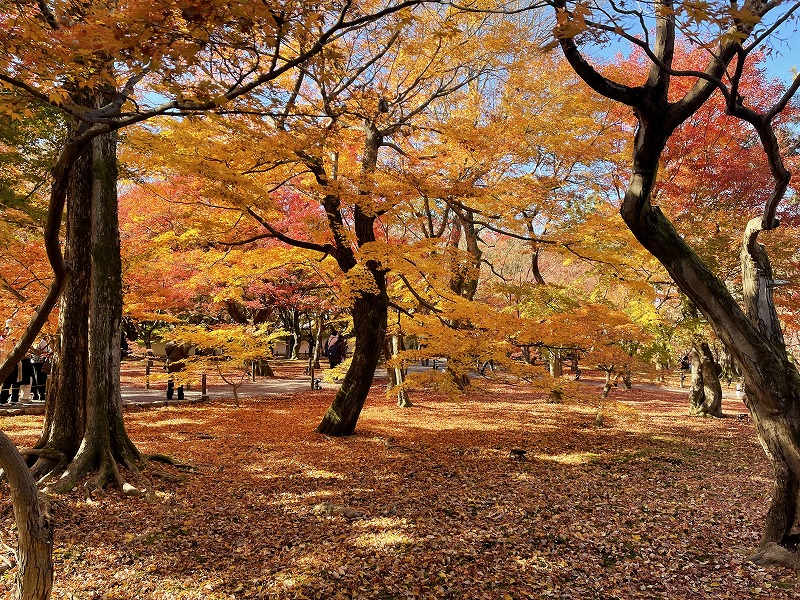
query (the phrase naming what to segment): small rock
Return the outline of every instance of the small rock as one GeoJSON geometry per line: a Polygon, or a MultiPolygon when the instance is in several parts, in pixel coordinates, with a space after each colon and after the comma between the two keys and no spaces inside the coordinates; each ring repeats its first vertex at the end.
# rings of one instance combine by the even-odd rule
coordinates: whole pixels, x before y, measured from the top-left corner
{"type": "Polygon", "coordinates": [[[144,491],[140,490],[127,482],[123,484],[122,491],[124,495],[129,496],[140,496],[144,494],[144,491]]]}

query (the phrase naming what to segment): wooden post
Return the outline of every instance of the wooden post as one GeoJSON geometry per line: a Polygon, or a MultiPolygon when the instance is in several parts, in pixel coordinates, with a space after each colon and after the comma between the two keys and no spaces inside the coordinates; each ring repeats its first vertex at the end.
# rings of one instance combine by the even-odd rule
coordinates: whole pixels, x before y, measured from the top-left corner
{"type": "Polygon", "coordinates": [[[207,391],[207,383],[206,374],[204,373],[201,378],[201,401],[208,401],[209,397],[207,391]]]}

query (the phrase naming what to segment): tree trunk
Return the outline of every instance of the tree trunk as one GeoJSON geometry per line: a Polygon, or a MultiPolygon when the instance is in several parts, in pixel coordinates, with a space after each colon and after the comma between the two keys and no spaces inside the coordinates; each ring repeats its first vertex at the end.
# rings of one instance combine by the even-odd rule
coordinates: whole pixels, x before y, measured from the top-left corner
{"type": "MultiPolygon", "coordinates": [[[[85,425],[88,382],[88,344],[89,298],[91,263],[91,226],[92,184],[92,150],[88,146],[70,170],[67,194],[65,260],[70,273],[62,292],[57,339],[53,345],[53,369],[48,380],[45,415],[42,433],[34,447],[55,452],[71,459],[78,450],[85,425]]],[[[37,458],[31,469],[35,479],[57,474],[52,470],[59,463],[51,452],[37,458]]]]}
{"type": "Polygon", "coordinates": [[[315,342],[311,355],[309,358],[310,363],[314,369],[320,369],[321,367],[319,361],[322,349],[322,341],[321,336],[323,335],[324,325],[324,319],[320,314],[313,322],[312,328],[313,326],[312,332],[315,342]]]}
{"type": "MultiPolygon", "coordinates": [[[[390,369],[394,375],[395,388],[397,386],[397,406],[403,408],[411,407],[412,405],[409,395],[403,385],[405,378],[402,366],[398,364],[394,367],[390,369]]],[[[391,334],[391,357],[396,360],[401,348],[401,338],[399,334],[391,334]]]]}
{"type": "Polygon", "coordinates": [[[695,349],[692,353],[692,384],[690,390],[690,403],[689,414],[707,416],[722,417],[722,391],[719,378],[720,368],[714,359],[713,354],[707,343],[703,342],[699,350],[695,349]]]}
{"type": "Polygon", "coordinates": [[[372,383],[380,355],[379,350],[386,336],[388,309],[388,296],[386,292],[386,278],[383,272],[372,271],[379,290],[379,294],[361,293],[356,297],[351,311],[354,329],[355,345],[350,366],[344,378],[343,383],[317,429],[319,433],[337,436],[351,435],[354,431],[356,424],[372,383]]]}
{"type": "Polygon", "coordinates": [[[48,510],[41,502],[36,483],[22,457],[13,443],[6,435],[0,432],[0,464],[10,485],[13,507],[18,539],[16,588],[13,598],[17,600],[46,600],[50,597],[53,579],[52,546],[53,531],[48,510]]]}
{"type": "Polygon", "coordinates": [[[531,346],[522,346],[521,351],[522,357],[525,364],[532,365],[534,361],[532,357],[531,346]]]}
{"type": "Polygon", "coordinates": [[[560,359],[558,351],[552,350],[548,350],[549,371],[552,377],[561,377],[563,374],[563,364],[560,359]]]}
{"type": "MultiPolygon", "coordinates": [[[[531,242],[532,246],[531,263],[531,270],[535,283],[542,285],[546,283],[541,273],[540,264],[540,254],[541,248],[539,244],[535,242],[531,242]]],[[[529,228],[531,235],[535,234],[533,228],[529,228]]]]}
{"type": "MultiPolygon", "coordinates": [[[[723,282],[715,276],[675,229],[659,208],[652,205],[653,190],[664,147],[675,130],[707,102],[722,81],[735,55],[744,60],[741,40],[721,40],[704,70],[708,79],[698,79],[682,98],[670,98],[671,67],[674,59],[676,23],[674,8],[670,2],[657,2],[652,51],[657,61],[652,62],[645,83],[632,88],[605,78],[584,59],[574,39],[564,36],[559,42],[570,65],[594,90],[632,108],[638,122],[634,138],[633,162],[628,185],[619,213],[639,242],[663,265],[679,288],[710,322],[721,342],[728,347],[742,371],[749,409],[761,443],[775,470],[775,488],[761,543],[766,549],[773,542],[794,550],[800,540],[800,516],[798,512],[798,482],[800,478],[800,374],[787,355],[771,293],[773,283],[769,260],[756,238],[762,229],[776,229],[775,211],[785,195],[792,176],[785,167],[773,124],[776,116],[783,111],[798,88],[789,88],[789,94],[764,113],[746,105],[737,88],[744,63],[738,63],[731,85],[727,112],[755,126],[774,184],[761,216],[747,223],[740,256],[743,279],[744,311],[723,282]]],[[[752,33],[754,25],[739,21],[736,29],[746,37],[752,33]]],[[[755,3],[750,6],[762,16],[772,5],[755,3]]],[[[786,551],[793,564],[800,566],[797,555],[786,551]]],[[[565,3],[560,0],[553,6],[564,11],[565,3]]]]}
{"type": "Polygon", "coordinates": [[[624,388],[628,390],[632,389],[632,371],[630,365],[626,365],[622,367],[621,377],[623,384],[624,388]]]}
{"type": "Polygon", "coordinates": [[[734,378],[739,376],[738,368],[729,349],[723,344],[721,344],[720,357],[719,363],[722,370],[721,378],[727,381],[729,388],[734,378]]]}
{"type": "Polygon", "coordinates": [[[702,262],[659,209],[650,205],[650,196],[657,170],[659,157],[669,133],[661,130],[670,119],[662,113],[643,118],[640,112],[640,125],[637,135],[632,178],[621,209],[622,216],[640,243],[664,265],[672,278],[712,325],[719,338],[730,350],[742,370],[747,396],[747,404],[761,443],[775,470],[775,490],[761,541],[762,546],[772,542],[793,548],[799,540],[798,485],[800,478],[800,376],[789,360],[774,325],[777,320],[768,290],[768,264],[758,264],[767,258],[759,254],[755,238],[761,226],[758,218],[748,226],[742,250],[742,266],[744,285],[746,315],[737,304],[726,287],[702,262]]]}
{"type": "MultiPolygon", "coordinates": [[[[81,337],[62,338],[62,361],[74,345],[88,347],[88,361],[85,356],[75,366],[76,372],[88,373],[81,397],[75,399],[82,415],[81,428],[70,429],[67,452],[55,447],[71,461],[63,477],[51,486],[53,490],[63,492],[71,489],[86,475],[97,472],[92,486],[103,486],[112,483],[122,487],[123,482],[116,461],[133,470],[141,460],[140,454],[127,435],[123,422],[120,385],[120,350],[122,307],[122,284],[117,202],[116,135],[112,133],[94,138],[91,147],[91,217],[76,229],[91,231],[89,285],[84,284],[89,291],[88,322],[92,324],[87,334],[86,322],[87,316],[75,314],[73,318],[81,320],[81,337]]],[[[61,408],[63,413],[75,409],[61,389],[53,415],[61,408]]],[[[67,368],[64,362],[62,372],[67,368]]]]}
{"type": "MultiPolygon", "coordinates": [[[[387,366],[387,392],[392,391],[399,383],[397,379],[397,375],[395,369],[387,366]]],[[[384,341],[384,345],[383,349],[384,355],[387,359],[393,357],[392,346],[392,336],[388,334],[384,341]]]]}
{"type": "Polygon", "coordinates": [[[694,411],[698,408],[702,406],[705,400],[703,378],[702,360],[700,352],[694,347],[690,353],[691,372],[691,376],[689,392],[689,414],[698,414],[694,411]]]}
{"type": "Polygon", "coordinates": [[[607,398],[613,386],[613,376],[612,378],[613,370],[605,370],[605,379],[603,389],[601,394],[603,398],[607,398]]]}
{"type": "Polygon", "coordinates": [[[299,360],[300,356],[300,349],[302,342],[302,333],[300,323],[300,315],[298,311],[292,308],[289,312],[292,335],[292,346],[289,358],[293,360],[299,360]]]}
{"type": "Polygon", "coordinates": [[[774,468],[775,482],[771,502],[761,540],[761,546],[774,542],[795,550],[800,540],[800,515],[798,510],[800,502],[800,376],[795,366],[789,359],[772,295],[773,279],[771,264],[763,246],[756,241],[762,227],[761,219],[752,219],[746,227],[740,257],[743,279],[743,292],[745,313],[750,321],[768,341],[768,345],[757,358],[759,379],[749,376],[748,369],[752,364],[736,357],[743,367],[745,379],[746,402],[754,421],[762,445],[774,468]]]}

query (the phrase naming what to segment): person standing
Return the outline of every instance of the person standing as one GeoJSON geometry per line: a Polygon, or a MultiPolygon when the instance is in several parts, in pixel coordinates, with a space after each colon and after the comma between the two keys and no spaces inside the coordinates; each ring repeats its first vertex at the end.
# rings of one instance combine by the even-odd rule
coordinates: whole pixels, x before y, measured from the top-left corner
{"type": "MultiPolygon", "coordinates": [[[[165,368],[169,374],[166,396],[167,399],[172,399],[175,386],[175,382],[173,374],[184,370],[185,366],[185,360],[189,354],[189,348],[188,344],[179,344],[175,342],[168,342],[165,347],[166,359],[165,368]]],[[[184,400],[184,388],[182,384],[177,387],[177,400],[184,400]]]]}
{"type": "Polygon", "coordinates": [[[46,383],[51,370],[52,362],[52,351],[47,339],[43,336],[32,350],[33,357],[32,359],[33,373],[32,400],[38,400],[45,401],[46,397],[46,383]]]}
{"type": "MultiPolygon", "coordinates": [[[[12,404],[18,403],[21,383],[21,363],[17,363],[14,368],[4,380],[0,389],[0,404],[7,404],[10,398],[12,404]]],[[[10,319],[6,321],[4,330],[0,338],[0,359],[8,354],[11,348],[10,346],[11,342],[10,336],[11,332],[11,324],[10,319]]]]}
{"type": "Polygon", "coordinates": [[[330,368],[333,368],[339,365],[345,357],[347,350],[347,343],[345,338],[334,329],[333,328],[331,334],[325,343],[324,350],[325,355],[329,360],[330,368]]]}

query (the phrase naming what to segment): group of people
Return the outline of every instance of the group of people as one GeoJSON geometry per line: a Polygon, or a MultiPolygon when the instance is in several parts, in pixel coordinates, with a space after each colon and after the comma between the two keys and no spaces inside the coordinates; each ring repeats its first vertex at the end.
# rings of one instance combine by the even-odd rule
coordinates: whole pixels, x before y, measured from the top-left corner
{"type": "MultiPolygon", "coordinates": [[[[346,358],[348,350],[348,343],[346,337],[335,329],[332,329],[328,338],[323,342],[321,350],[321,355],[327,358],[331,369],[337,366],[346,358]]],[[[312,336],[309,340],[308,356],[309,358],[309,366],[306,370],[306,374],[310,372],[311,364],[314,360],[314,348],[316,344],[316,339],[312,336]]]]}
{"type": "Polygon", "coordinates": [[[336,329],[332,329],[331,334],[325,342],[322,349],[324,356],[328,358],[330,367],[333,368],[337,366],[343,361],[347,354],[348,348],[348,344],[344,335],[339,333],[336,329]]]}
{"type": "MultiPolygon", "coordinates": [[[[31,399],[36,400],[45,400],[47,380],[50,372],[52,352],[46,339],[42,338],[15,367],[4,380],[0,389],[0,404],[19,403],[21,392],[25,387],[30,386],[31,399]]],[[[11,327],[8,320],[0,337],[0,357],[5,356],[11,349],[11,327]]]]}

